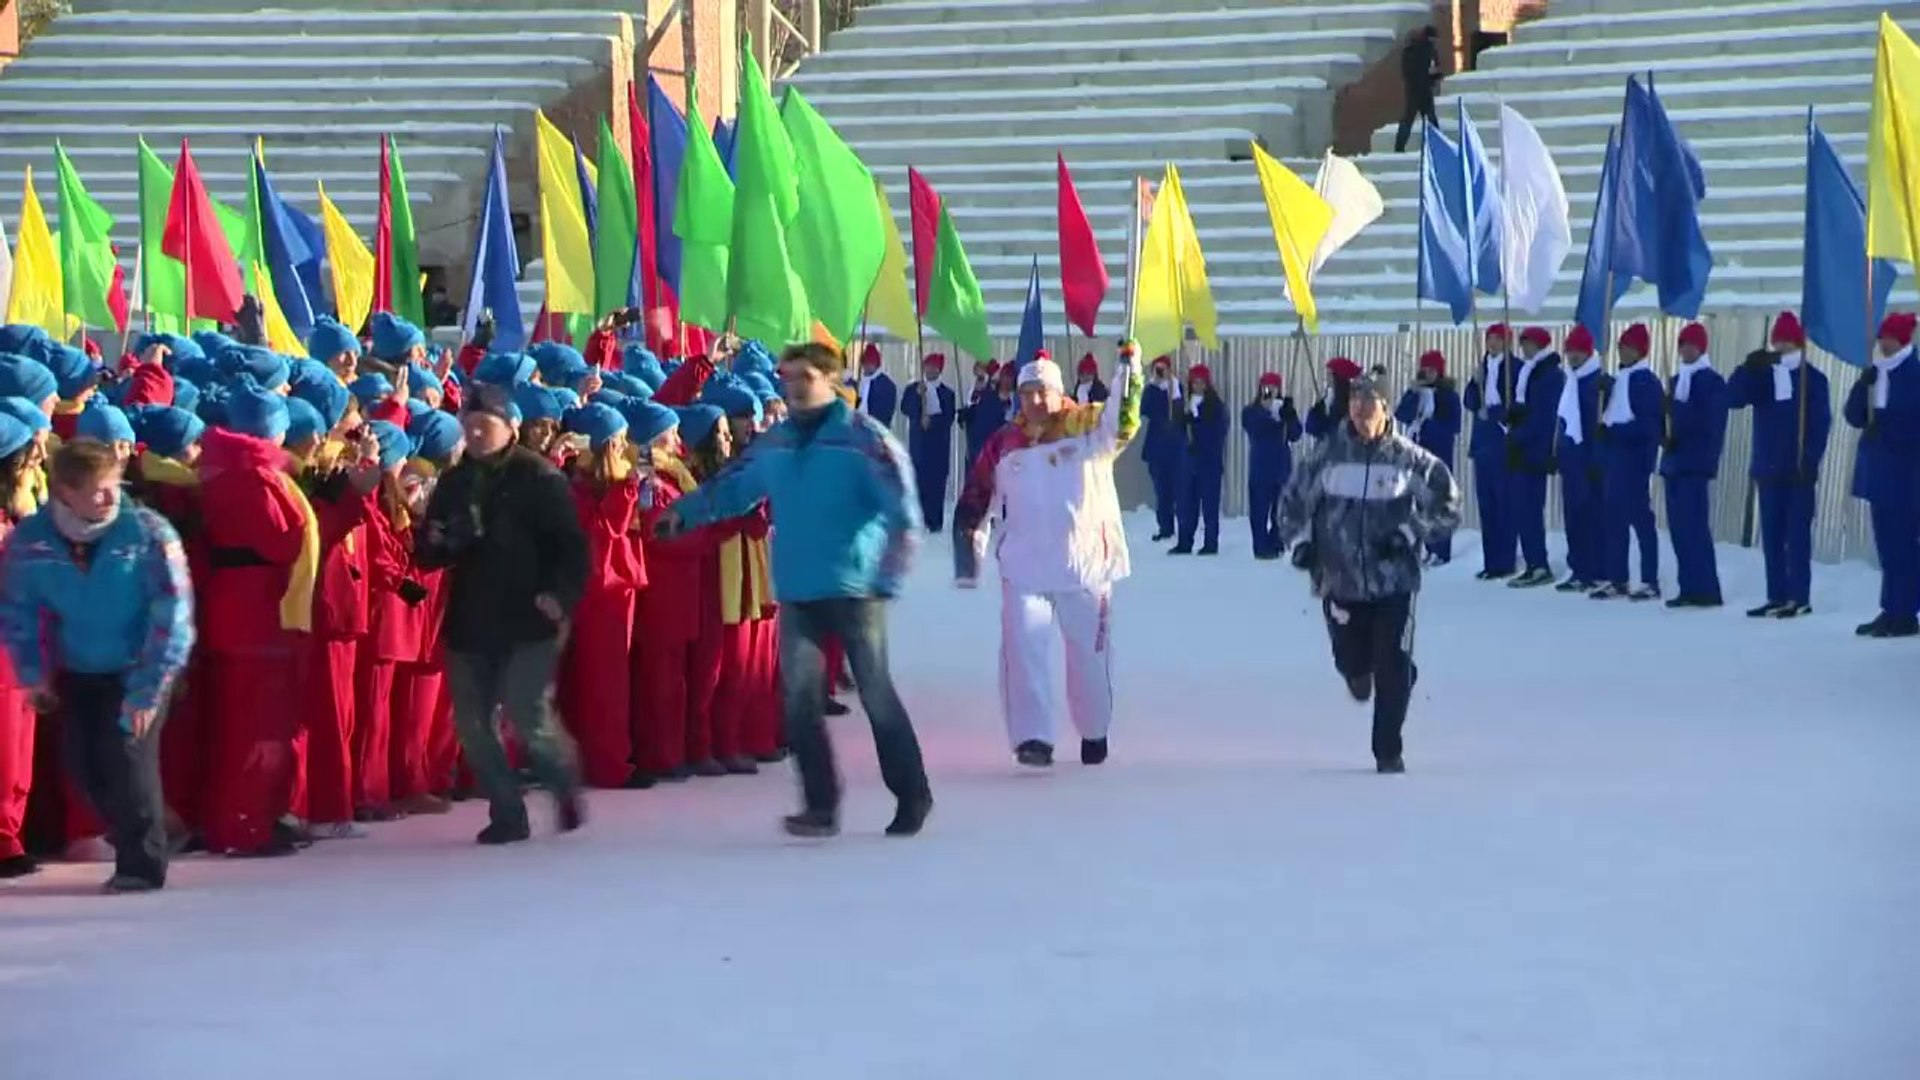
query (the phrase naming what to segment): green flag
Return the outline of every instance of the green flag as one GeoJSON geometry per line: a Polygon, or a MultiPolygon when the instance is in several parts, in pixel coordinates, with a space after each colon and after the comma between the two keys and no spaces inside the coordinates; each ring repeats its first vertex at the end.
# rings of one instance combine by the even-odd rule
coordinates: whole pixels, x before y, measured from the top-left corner
{"type": "Polygon", "coordinates": [[[788,87],[781,108],[782,123],[794,149],[798,171],[799,210],[789,235],[792,256],[814,316],[839,340],[850,341],[857,332],[866,299],[876,279],[885,254],[885,236],[870,171],[795,88],[788,87]]]}
{"type": "Polygon", "coordinates": [[[799,212],[799,183],[794,150],[746,41],[740,54],[740,102],[734,142],[734,163],[736,183],[728,292],[729,309],[740,337],[758,339],[774,347],[811,340],[813,319],[807,293],[791,254],[792,231],[799,212]]]}
{"type": "Polygon", "coordinates": [[[119,321],[109,301],[116,265],[110,237],[115,221],[86,191],[62,145],[55,142],[59,203],[59,253],[66,313],[93,327],[116,327],[119,321]]]}
{"type": "Polygon", "coordinates": [[[730,247],[736,203],[735,189],[698,107],[697,95],[690,93],[687,119],[688,139],[681,167],[672,231],[683,241],[679,290],[681,321],[717,331],[727,329],[730,247]]]}
{"type": "Polygon", "coordinates": [[[596,314],[603,316],[627,306],[636,256],[639,213],[631,166],[621,152],[607,117],[600,118],[598,166],[599,180],[594,256],[596,314]]]}
{"type": "Polygon", "coordinates": [[[935,258],[928,289],[926,323],[977,360],[991,359],[992,349],[982,293],[943,200],[941,205],[935,258]]]}
{"type": "Polygon", "coordinates": [[[392,304],[393,312],[419,327],[426,327],[423,291],[414,221],[407,193],[406,179],[396,138],[388,135],[390,176],[392,304]]]}

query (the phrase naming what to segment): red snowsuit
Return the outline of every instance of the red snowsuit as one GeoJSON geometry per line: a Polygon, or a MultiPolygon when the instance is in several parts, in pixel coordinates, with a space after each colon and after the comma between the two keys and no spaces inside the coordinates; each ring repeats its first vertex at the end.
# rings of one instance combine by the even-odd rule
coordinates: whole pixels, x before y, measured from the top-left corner
{"type": "Polygon", "coordinates": [[[428,595],[414,610],[419,637],[415,656],[395,663],[390,730],[390,782],[393,798],[398,801],[441,793],[450,787],[453,764],[440,765],[452,740],[450,699],[447,695],[441,631],[448,595],[443,571],[422,572],[415,568],[411,574],[428,595]]]}
{"type": "Polygon", "coordinates": [[[319,568],[318,523],[304,496],[285,470],[286,453],[268,442],[221,429],[210,429],[203,438],[200,464],[203,523],[211,569],[198,597],[203,614],[206,693],[202,700],[212,739],[211,774],[205,833],[209,850],[246,852],[259,849],[271,841],[273,825],[291,806],[295,762],[293,744],[300,722],[301,666],[311,622],[311,590],[319,568]]]}
{"type": "Polygon", "coordinates": [[[609,486],[587,476],[573,480],[574,500],[590,547],[587,587],[574,616],[558,677],[559,713],[579,747],[585,783],[595,787],[623,786],[632,773],[631,677],[628,670],[635,620],[636,593],[648,584],[645,564],[631,531],[640,484],[636,476],[609,486]]]}
{"type": "Polygon", "coordinates": [[[718,671],[718,637],[705,629],[710,610],[717,617],[718,587],[705,572],[705,564],[717,543],[717,530],[703,529],[670,539],[657,536],[653,531],[661,516],[694,482],[676,462],[657,461],[665,467],[646,482],[641,501],[649,582],[637,605],[632,713],[636,762],[643,773],[668,773],[685,767],[692,739],[688,718],[700,716],[702,749],[706,749],[705,717],[718,671]]]}
{"type": "Polygon", "coordinates": [[[767,508],[763,506],[743,522],[743,534],[749,546],[749,551],[763,574],[759,610],[751,612],[747,657],[748,687],[740,729],[742,750],[746,755],[764,760],[772,758],[783,744],[783,704],[780,698],[779,669],[778,607],[771,588],[770,536],[770,516],[767,508]]]}
{"type": "Polygon", "coordinates": [[[748,515],[727,524],[730,534],[720,542],[714,559],[716,583],[720,591],[717,630],[720,647],[719,680],[711,708],[714,755],[725,762],[772,752],[772,746],[762,746],[765,725],[760,715],[764,703],[762,659],[756,649],[755,625],[763,620],[772,595],[766,538],[768,532],[764,506],[748,515]]]}
{"type": "MultiPolygon", "coordinates": [[[[34,741],[36,717],[32,708],[30,690],[17,684],[13,663],[9,651],[0,647],[0,860],[26,854],[23,831],[34,774],[34,741]]],[[[0,512],[0,545],[15,524],[10,513],[0,512]]]]}
{"type": "Polygon", "coordinates": [[[319,522],[323,558],[315,596],[313,630],[307,640],[305,692],[301,704],[306,738],[305,781],[295,811],[314,823],[333,824],[353,821],[355,776],[352,742],[357,725],[356,692],[357,651],[368,633],[370,610],[369,582],[372,572],[368,521],[376,512],[373,497],[355,490],[338,478],[325,493],[313,495],[312,503],[319,522]]]}
{"type": "Polygon", "coordinates": [[[354,800],[357,810],[382,810],[394,801],[392,770],[396,707],[406,706],[396,690],[398,663],[418,661],[422,654],[425,618],[424,604],[407,604],[399,594],[404,582],[410,580],[411,532],[398,527],[387,512],[376,509],[367,519],[371,563],[369,632],[360,644],[356,673],[357,716],[353,740],[355,775],[354,800]]]}

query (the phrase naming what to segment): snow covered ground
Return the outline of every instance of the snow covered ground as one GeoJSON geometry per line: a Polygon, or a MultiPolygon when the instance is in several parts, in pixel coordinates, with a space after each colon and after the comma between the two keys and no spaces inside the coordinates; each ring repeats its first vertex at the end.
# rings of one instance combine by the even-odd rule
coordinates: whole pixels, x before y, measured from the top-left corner
{"type": "Polygon", "coordinates": [[[896,619],[895,667],[928,749],[939,806],[923,838],[897,842],[878,835],[890,812],[858,714],[838,725],[851,785],[846,836],[821,846],[786,842],[772,827],[794,798],[786,773],[597,797],[586,832],[501,851],[473,848],[477,806],[268,864],[187,860],[162,896],[96,897],[101,867],[58,867],[0,894],[0,1076],[10,1080],[576,1077],[997,1080],[1022,1077],[1487,1080],[1896,1080],[1920,1070],[1920,948],[1911,917],[1920,904],[1920,646],[1853,639],[1877,587],[1866,567],[1818,568],[1814,619],[1754,625],[1738,611],[1759,598],[1757,557],[1724,553],[1728,610],[1686,613],[1475,584],[1476,546],[1430,583],[1419,613],[1421,671],[1403,778],[1371,773],[1364,710],[1345,699],[1300,574],[1246,558],[1243,523],[1230,521],[1223,558],[1173,561],[1136,542],[1138,571],[1117,598],[1120,711],[1110,766],[1016,773],[999,730],[994,682],[997,596],[947,589],[945,538],[937,539],[896,619]]]}

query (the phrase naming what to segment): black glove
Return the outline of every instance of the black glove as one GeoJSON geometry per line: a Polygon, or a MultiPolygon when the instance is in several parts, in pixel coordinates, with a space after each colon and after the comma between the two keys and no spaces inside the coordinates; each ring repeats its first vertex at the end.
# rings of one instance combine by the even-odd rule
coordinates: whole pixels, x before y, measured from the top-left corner
{"type": "Polygon", "coordinates": [[[1506,410],[1506,422],[1511,426],[1518,426],[1524,423],[1528,410],[1527,405],[1508,403],[1506,410]]]}
{"type": "Polygon", "coordinates": [[[1597,389],[1600,394],[1605,394],[1611,391],[1614,385],[1615,380],[1613,375],[1605,373],[1601,373],[1597,378],[1597,389]]]}
{"type": "Polygon", "coordinates": [[[1376,556],[1384,560],[1396,559],[1412,553],[1413,543],[1403,529],[1397,528],[1375,541],[1374,548],[1376,556]]]}
{"type": "Polygon", "coordinates": [[[399,584],[396,591],[400,599],[410,607],[417,606],[429,597],[430,593],[418,582],[412,579],[403,579],[399,584]]]}
{"type": "Polygon", "coordinates": [[[1664,449],[1669,452],[1676,450],[1678,444],[1677,439],[1673,436],[1669,435],[1663,438],[1662,443],[1664,449]]]}
{"type": "Polygon", "coordinates": [[[1751,351],[1744,360],[1744,365],[1757,369],[1768,368],[1779,362],[1779,355],[1765,349],[1751,351]]]}
{"type": "Polygon", "coordinates": [[[1869,365],[1862,373],[1859,380],[1860,385],[1871,387],[1877,382],[1879,371],[1876,367],[1869,365]]]}
{"type": "Polygon", "coordinates": [[[1292,550],[1290,557],[1291,562],[1294,567],[1304,570],[1310,569],[1315,564],[1315,546],[1312,541],[1301,541],[1292,550]]]}
{"type": "Polygon", "coordinates": [[[472,343],[483,350],[489,348],[494,338],[496,327],[495,318],[491,309],[484,309],[477,318],[472,343]]]}
{"type": "Polygon", "coordinates": [[[1293,401],[1289,396],[1281,398],[1280,419],[1283,423],[1298,424],[1299,420],[1293,401]]]}

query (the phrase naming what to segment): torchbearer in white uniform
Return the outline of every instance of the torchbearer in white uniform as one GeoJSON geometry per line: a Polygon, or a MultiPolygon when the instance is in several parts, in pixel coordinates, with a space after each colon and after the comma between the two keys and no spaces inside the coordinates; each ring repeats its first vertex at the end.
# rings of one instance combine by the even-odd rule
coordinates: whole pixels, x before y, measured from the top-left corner
{"type": "Polygon", "coordinates": [[[969,473],[954,514],[954,544],[957,584],[974,588],[991,534],[1001,573],[1003,602],[1000,684],[1009,739],[1020,764],[1039,768],[1052,765],[1056,727],[1052,637],[1056,634],[1065,642],[1068,716],[1081,737],[1081,763],[1095,766],[1106,760],[1112,711],[1111,654],[1112,586],[1129,574],[1130,565],[1112,467],[1138,428],[1144,380],[1137,370],[1136,345],[1122,344],[1112,382],[1119,394],[1109,402],[1081,404],[1067,394],[1060,368],[1044,356],[1023,366],[1018,376],[1018,417],[990,438],[969,473]]]}

